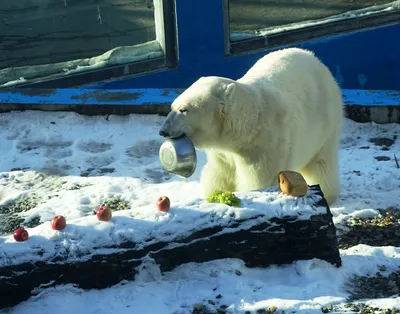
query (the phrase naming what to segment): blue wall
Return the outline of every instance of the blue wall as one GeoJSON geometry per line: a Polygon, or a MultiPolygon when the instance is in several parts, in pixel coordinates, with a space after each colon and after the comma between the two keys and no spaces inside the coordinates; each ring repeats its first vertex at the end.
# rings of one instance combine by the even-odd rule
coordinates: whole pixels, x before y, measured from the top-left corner
{"type": "MultiPolygon", "coordinates": [[[[204,0],[200,1],[176,0],[177,20],[177,30],[179,54],[179,68],[139,76],[90,86],[89,88],[124,89],[129,88],[186,88],[201,76],[216,75],[236,79],[242,76],[254,62],[270,50],[243,55],[225,57],[224,52],[224,41],[222,1],[218,0],[204,0]]],[[[341,87],[345,89],[387,89],[400,90],[400,24],[389,26],[332,37],[296,45],[295,46],[312,50],[331,70],[336,77],[341,87]]]]}

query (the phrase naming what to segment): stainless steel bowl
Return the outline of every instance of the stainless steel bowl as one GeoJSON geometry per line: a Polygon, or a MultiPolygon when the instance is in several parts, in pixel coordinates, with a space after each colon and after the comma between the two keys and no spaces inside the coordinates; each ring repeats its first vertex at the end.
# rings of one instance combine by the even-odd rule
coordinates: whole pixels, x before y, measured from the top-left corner
{"type": "Polygon", "coordinates": [[[161,146],[159,152],[159,157],[162,165],[164,169],[177,175],[181,177],[187,178],[191,176],[194,172],[196,168],[197,162],[197,157],[195,148],[193,144],[188,137],[184,136],[180,136],[182,137],[171,139],[167,139],[161,146]]]}

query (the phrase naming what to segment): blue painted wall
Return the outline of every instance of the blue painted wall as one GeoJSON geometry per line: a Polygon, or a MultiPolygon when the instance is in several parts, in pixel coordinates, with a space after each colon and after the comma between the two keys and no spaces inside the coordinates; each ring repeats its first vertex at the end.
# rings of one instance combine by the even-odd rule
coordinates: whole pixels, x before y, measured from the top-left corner
{"type": "MultiPolygon", "coordinates": [[[[226,57],[224,53],[224,41],[222,1],[214,0],[191,1],[187,0],[176,0],[178,45],[179,49],[179,68],[114,81],[106,83],[89,86],[89,88],[124,89],[131,88],[186,88],[201,76],[214,75],[223,76],[234,79],[241,77],[252,65],[258,59],[270,50],[243,55],[226,57]]],[[[294,46],[312,50],[331,70],[336,77],[341,87],[345,89],[385,89],[400,90],[400,24],[389,26],[332,37],[300,44],[294,46]]]]}

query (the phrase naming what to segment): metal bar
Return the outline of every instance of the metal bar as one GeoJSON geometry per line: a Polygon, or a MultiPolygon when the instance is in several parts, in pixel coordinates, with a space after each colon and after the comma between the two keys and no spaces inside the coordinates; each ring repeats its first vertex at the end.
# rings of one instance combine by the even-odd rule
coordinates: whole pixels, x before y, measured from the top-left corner
{"type": "Polygon", "coordinates": [[[223,6],[223,25],[224,37],[225,55],[227,56],[231,54],[230,29],[229,0],[222,0],[223,6]]]}
{"type": "Polygon", "coordinates": [[[178,59],[177,34],[178,30],[177,26],[176,15],[175,0],[162,0],[163,8],[164,34],[166,65],[169,68],[174,68],[178,66],[178,59]]]}

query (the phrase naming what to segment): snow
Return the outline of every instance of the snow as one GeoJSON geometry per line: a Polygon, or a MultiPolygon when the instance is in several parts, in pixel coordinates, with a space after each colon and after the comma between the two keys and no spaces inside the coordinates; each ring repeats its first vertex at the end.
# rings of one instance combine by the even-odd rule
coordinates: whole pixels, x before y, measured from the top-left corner
{"type": "MultiPolygon", "coordinates": [[[[158,149],[163,140],[157,134],[164,117],[148,115],[110,116],[84,116],[67,112],[50,112],[27,111],[0,114],[0,206],[24,196],[34,196],[40,202],[37,206],[24,214],[28,220],[40,215],[42,224],[28,230],[30,237],[27,242],[17,243],[9,236],[0,237],[0,265],[34,258],[30,250],[41,250],[45,252],[44,258],[68,248],[69,258],[73,259],[81,253],[91,253],[98,245],[118,243],[126,239],[135,240],[182,235],[191,228],[210,223],[210,216],[225,218],[220,220],[224,222],[246,215],[263,219],[295,212],[299,208],[310,215],[321,209],[310,206],[306,198],[302,206],[294,208],[295,199],[285,199],[275,187],[269,188],[265,192],[237,193],[243,199],[243,209],[203,202],[199,194],[199,176],[206,161],[204,152],[197,151],[198,165],[192,178],[184,179],[165,172],[158,158],[158,149]],[[112,222],[99,222],[91,211],[110,197],[118,197],[130,204],[127,210],[114,212],[112,222]],[[171,212],[164,214],[154,209],[155,200],[162,195],[168,195],[172,203],[171,212]],[[49,222],[53,216],[61,214],[67,218],[67,228],[62,232],[50,230],[49,222]],[[271,211],[263,211],[261,205],[267,202],[271,211]],[[25,170],[10,171],[13,167],[25,170]]],[[[164,274],[151,262],[141,268],[135,282],[123,282],[107,289],[84,291],[72,285],[66,285],[50,288],[42,287],[31,299],[1,313],[41,313],[46,310],[61,313],[117,313],[191,313],[194,304],[212,300],[218,305],[227,305],[226,313],[242,313],[275,306],[281,311],[303,313],[321,313],[320,308],[325,305],[344,303],[349,295],[344,284],[352,275],[373,275],[378,271],[379,265],[386,265],[385,276],[400,267],[400,247],[373,247],[362,244],[340,251],[343,264],[339,269],[322,260],[298,261],[292,264],[265,268],[247,268],[240,259],[227,259],[198,264],[192,263],[186,264],[164,274]]],[[[335,224],[339,229],[351,216],[372,217],[382,208],[397,207],[400,202],[400,170],[396,166],[393,155],[400,151],[400,141],[395,141],[388,151],[368,141],[372,138],[386,137],[394,140],[400,132],[400,124],[381,125],[373,123],[360,124],[346,119],[343,131],[340,151],[342,190],[341,197],[331,208],[335,224]],[[374,157],[387,156],[389,160],[379,161],[374,157]]],[[[362,301],[366,304],[388,308],[400,308],[400,297],[394,296],[390,298],[362,301]]]]}
{"type": "Polygon", "coordinates": [[[131,63],[162,57],[163,53],[161,45],[155,40],[133,46],[124,46],[116,47],[100,55],[88,58],[69,60],[64,62],[45,64],[30,66],[25,66],[0,69],[0,87],[5,87],[14,86],[36,78],[54,75],[68,75],[103,68],[109,66],[119,65],[127,63],[131,63]]]}
{"type": "Polygon", "coordinates": [[[279,27],[275,26],[256,30],[252,30],[240,32],[231,32],[230,37],[231,41],[238,41],[250,39],[257,37],[261,37],[289,31],[299,29],[341,21],[356,18],[368,16],[368,15],[379,14],[396,10],[400,9],[400,1],[394,1],[388,4],[371,6],[366,8],[355,10],[347,11],[343,13],[316,20],[312,20],[299,22],[280,26],[279,27]]]}
{"type": "Polygon", "coordinates": [[[164,56],[160,45],[158,41],[154,40],[153,41],[147,42],[143,44],[139,44],[134,46],[123,46],[114,48],[98,56],[85,59],[78,65],[74,68],[75,64],[70,64],[66,63],[67,67],[68,68],[64,68],[64,74],[67,75],[106,67],[107,66],[117,65],[127,63],[131,63],[160,57],[164,56]]]}
{"type": "Polygon", "coordinates": [[[2,87],[8,87],[22,83],[26,82],[26,79],[22,77],[19,77],[21,78],[11,81],[10,81],[0,85],[2,87]]]}

